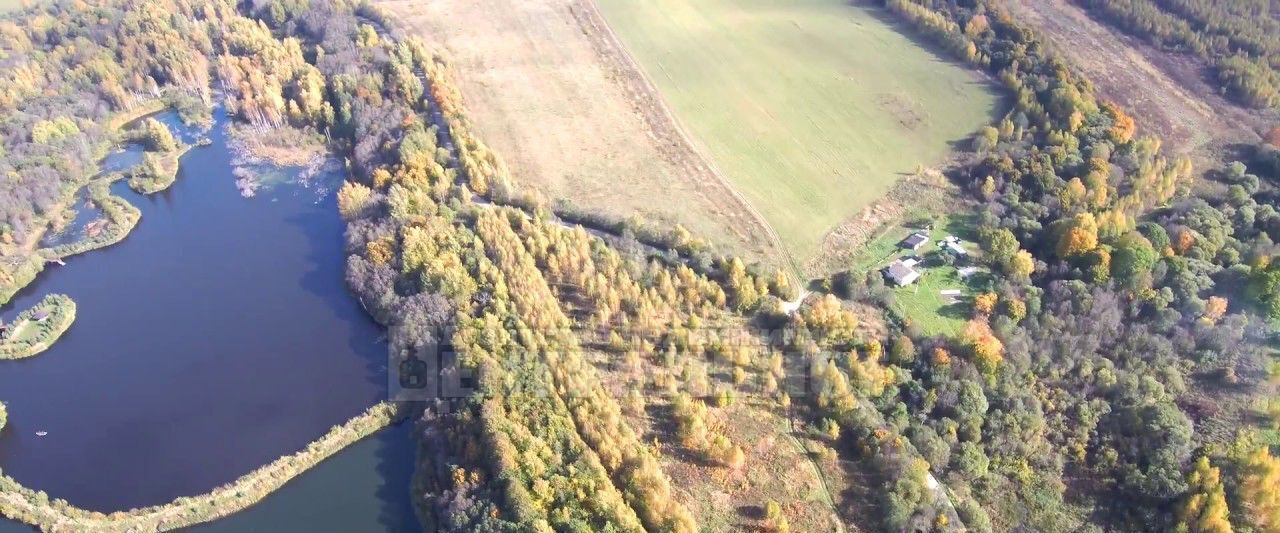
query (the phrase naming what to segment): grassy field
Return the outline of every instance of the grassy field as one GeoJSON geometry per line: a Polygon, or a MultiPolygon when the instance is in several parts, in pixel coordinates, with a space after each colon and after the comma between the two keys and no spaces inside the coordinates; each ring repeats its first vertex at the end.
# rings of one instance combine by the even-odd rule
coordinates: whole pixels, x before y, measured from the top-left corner
{"type": "Polygon", "coordinates": [[[773,266],[786,265],[784,251],[731,188],[717,180],[704,161],[682,138],[635,70],[628,67],[608,37],[607,28],[590,7],[590,0],[432,0],[378,1],[398,25],[440,50],[450,60],[452,76],[465,98],[468,115],[480,137],[505,160],[519,189],[539,191],[554,203],[619,219],[634,216],[665,228],[681,224],[696,235],[714,242],[719,249],[773,266]]]}
{"type": "Polygon", "coordinates": [[[913,41],[879,9],[838,0],[655,0],[649,1],[597,0],[607,21],[684,125],[732,183],[779,233],[789,253],[801,262],[816,252],[826,232],[881,197],[901,175],[943,160],[951,149],[950,143],[968,138],[977,128],[989,122],[998,96],[973,73],[913,41]]]}
{"type": "Polygon", "coordinates": [[[23,0],[0,0],[0,14],[2,14],[18,9],[23,6],[23,0]]]}
{"type": "Polygon", "coordinates": [[[905,317],[925,335],[939,335],[954,336],[960,332],[971,315],[973,289],[986,274],[975,274],[967,280],[961,278],[955,266],[939,266],[925,269],[919,281],[909,286],[896,289],[894,305],[897,311],[905,317]],[[960,289],[964,294],[955,298],[944,296],[939,292],[948,289],[960,289]]]}

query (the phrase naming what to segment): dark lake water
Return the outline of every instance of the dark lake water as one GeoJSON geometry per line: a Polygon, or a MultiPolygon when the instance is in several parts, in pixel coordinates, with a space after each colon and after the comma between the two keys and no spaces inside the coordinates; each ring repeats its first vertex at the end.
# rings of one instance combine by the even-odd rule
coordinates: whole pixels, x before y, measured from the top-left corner
{"type": "Polygon", "coordinates": [[[194,527],[189,531],[202,533],[277,532],[295,531],[311,533],[345,533],[379,531],[401,533],[422,532],[414,515],[409,492],[414,454],[412,440],[409,434],[411,423],[404,423],[388,429],[354,445],[297,478],[253,507],[215,522],[194,527]]]}
{"type": "MultiPolygon", "coordinates": [[[[167,502],[177,496],[200,494],[303,446],[386,396],[385,351],[381,330],[347,292],[343,280],[342,224],[335,207],[336,174],[316,176],[309,185],[286,183],[259,190],[253,198],[242,198],[235,184],[219,116],[208,147],[195,148],[184,157],[177,181],[169,190],[150,196],[135,195],[121,180],[112,189],[142,210],[142,221],[123,243],[68,259],[66,266],[52,265],[0,311],[6,319],[52,292],[69,294],[78,304],[77,322],[50,350],[28,360],[0,362],[0,399],[8,404],[9,424],[0,434],[0,469],[27,486],[82,507],[105,512],[167,502]]],[[[413,454],[383,453],[389,435],[409,441],[398,429],[361,443],[363,452],[339,455],[339,466],[321,466],[361,476],[361,488],[348,496],[375,502],[384,498],[407,498],[408,480],[383,475],[409,476],[413,454]],[[378,477],[402,488],[364,491],[378,477]],[[379,459],[364,471],[351,456],[366,454],[379,459]]],[[[287,486],[283,491],[319,495],[319,475],[308,474],[308,481],[287,486]]],[[[281,493],[272,508],[305,512],[291,495],[281,493]]],[[[243,516],[283,516],[284,511],[261,510],[243,516]]],[[[383,529],[376,523],[365,523],[358,530],[383,529]]],[[[329,511],[318,501],[315,517],[329,511]]]]}

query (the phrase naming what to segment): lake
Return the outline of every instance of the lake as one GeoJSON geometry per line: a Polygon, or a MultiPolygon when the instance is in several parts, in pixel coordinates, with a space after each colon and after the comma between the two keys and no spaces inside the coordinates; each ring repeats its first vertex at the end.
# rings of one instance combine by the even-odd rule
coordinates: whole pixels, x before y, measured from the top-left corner
{"type": "Polygon", "coordinates": [[[414,514],[409,490],[414,456],[413,444],[410,434],[412,422],[406,422],[382,431],[348,448],[311,470],[301,475],[253,507],[217,521],[190,528],[191,532],[218,533],[304,531],[311,533],[347,533],[363,531],[422,532],[414,514]]]}
{"type": "MultiPolygon", "coordinates": [[[[32,359],[0,362],[0,399],[8,404],[9,424],[0,434],[0,469],[23,484],[85,508],[106,512],[168,502],[176,497],[203,493],[305,445],[386,396],[386,348],[382,330],[349,294],[344,283],[343,223],[337,215],[334,188],[341,182],[339,172],[320,173],[305,185],[293,182],[272,185],[245,199],[237,188],[223,130],[226,118],[219,110],[209,135],[213,145],[194,148],[183,159],[177,181],[170,189],[151,196],[137,195],[120,180],[112,189],[142,210],[142,220],[126,240],[112,247],[69,258],[65,267],[52,264],[0,312],[7,319],[53,292],[69,294],[77,303],[77,321],[53,347],[32,359]]],[[[410,447],[406,428],[380,433],[318,468],[350,473],[360,485],[347,498],[407,500],[413,453],[383,452],[397,438],[410,447]],[[372,470],[363,469],[370,461],[365,456],[378,458],[372,470]]],[[[320,517],[331,511],[320,500],[304,511],[301,501],[321,493],[322,476],[315,472],[291,484],[243,517],[262,516],[269,524],[291,512],[320,517]]],[[[362,524],[357,529],[377,529],[398,519],[362,524]]],[[[387,509],[404,503],[385,501],[387,509]]]]}
{"type": "MultiPolygon", "coordinates": [[[[414,455],[413,442],[409,434],[412,423],[406,422],[382,431],[351,446],[294,479],[254,506],[219,520],[185,530],[202,533],[221,533],[303,531],[310,533],[348,533],[360,531],[383,531],[391,533],[422,532],[413,510],[409,491],[414,455]]],[[[0,518],[0,533],[31,533],[35,529],[20,523],[0,518]]]]}

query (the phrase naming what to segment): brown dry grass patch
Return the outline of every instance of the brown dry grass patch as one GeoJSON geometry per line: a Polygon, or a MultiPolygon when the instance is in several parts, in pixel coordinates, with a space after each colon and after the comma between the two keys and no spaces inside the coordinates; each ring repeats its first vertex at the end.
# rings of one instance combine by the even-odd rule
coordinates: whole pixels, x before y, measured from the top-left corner
{"type": "MultiPolygon", "coordinates": [[[[620,399],[634,386],[643,392],[646,403],[644,413],[623,412],[628,425],[657,451],[664,471],[670,478],[679,500],[691,510],[703,531],[760,531],[766,503],[772,500],[782,505],[792,531],[860,531],[856,524],[868,519],[839,509],[848,506],[841,494],[853,483],[831,455],[819,457],[820,448],[812,445],[813,439],[773,397],[750,392],[758,371],[748,370],[747,384],[739,387],[736,399],[726,407],[717,407],[712,398],[704,398],[709,410],[705,423],[713,434],[723,434],[744,451],[746,460],[741,468],[735,469],[708,461],[701,453],[682,446],[675,432],[676,423],[672,408],[674,397],[654,386],[654,377],[670,372],[659,363],[657,353],[641,358],[640,368],[627,368],[622,355],[603,351],[604,334],[585,345],[599,347],[588,355],[599,370],[604,386],[620,399]]],[[[732,384],[729,365],[708,359],[693,358],[707,365],[711,388],[732,384]]]]}
{"type": "Polygon", "coordinates": [[[554,202],[619,218],[638,216],[658,224],[681,224],[725,250],[776,267],[784,266],[786,260],[774,237],[756,215],[690,146],[641,77],[613,46],[609,35],[588,1],[576,0],[527,0],[519,3],[496,0],[392,0],[378,3],[403,27],[439,49],[450,62],[479,135],[504,158],[520,186],[537,190],[554,202]]]}

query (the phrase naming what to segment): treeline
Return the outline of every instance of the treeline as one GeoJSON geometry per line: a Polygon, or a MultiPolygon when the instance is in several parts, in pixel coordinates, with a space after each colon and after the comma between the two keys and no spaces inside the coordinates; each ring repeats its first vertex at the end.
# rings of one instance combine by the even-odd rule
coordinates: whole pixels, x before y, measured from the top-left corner
{"type": "Polygon", "coordinates": [[[1280,106],[1280,21],[1271,0],[1222,1],[1218,0],[1085,0],[1081,3],[1094,15],[1128,32],[1163,48],[1191,54],[1207,60],[1214,70],[1218,81],[1231,96],[1248,105],[1261,108],[1280,106]]]}
{"type": "Polygon", "coordinates": [[[179,169],[179,159],[190,147],[177,141],[168,127],[157,119],[149,117],[142,121],[141,126],[124,134],[126,138],[143,146],[144,150],[142,163],[127,171],[129,175],[128,184],[135,191],[145,194],[151,194],[167,188],[173,184],[179,169]]]}
{"type": "MultiPolygon", "coordinates": [[[[1222,193],[1193,197],[1191,165],[1161,158],[1158,139],[1135,137],[1134,119],[1110,103],[1096,101],[1090,87],[996,4],[889,0],[886,5],[968,61],[989,71],[1019,96],[1015,109],[989,131],[989,151],[956,177],[984,204],[978,226],[985,260],[1001,275],[974,299],[970,326],[955,339],[920,338],[907,323],[897,327],[913,343],[895,370],[898,381],[872,400],[891,425],[906,437],[954,492],[972,495],[990,515],[993,529],[1079,530],[1088,529],[1222,531],[1209,526],[1228,522],[1240,528],[1268,528],[1267,505],[1275,491],[1224,490],[1198,458],[1220,465],[1227,489],[1263,484],[1267,467],[1247,467],[1243,459],[1263,447],[1249,438],[1256,403],[1267,386],[1266,325],[1250,312],[1258,308],[1249,285],[1272,254],[1274,210],[1266,201],[1271,193],[1240,166],[1215,175],[1222,193]],[[1225,453],[1232,446],[1249,448],[1245,453],[1225,453]],[[1250,400],[1234,403],[1224,400],[1238,395],[1250,400]]],[[[844,284],[851,297],[868,298],[884,291],[875,275],[844,284]]]]}
{"type": "Polygon", "coordinates": [[[46,296],[32,308],[25,310],[14,317],[11,323],[6,325],[6,329],[0,332],[0,360],[8,360],[21,359],[37,355],[50,347],[72,324],[76,317],[76,304],[69,296],[62,294],[51,294],[46,296]]]}
{"type": "Polygon", "coordinates": [[[163,1],[157,2],[95,2],[79,5],[43,1],[0,20],[0,117],[0,227],[0,239],[7,243],[23,243],[44,225],[43,217],[60,204],[63,196],[96,173],[96,163],[112,141],[112,119],[158,99],[192,95],[207,102],[211,92],[209,58],[226,50],[215,30],[236,13],[232,2],[163,1]]]}
{"type": "MultiPolygon", "coordinates": [[[[426,94],[425,80],[439,76],[440,63],[420,42],[389,39],[359,19],[350,7],[315,2],[293,11],[276,4],[264,5],[257,14],[275,21],[287,36],[316,49],[316,67],[328,83],[327,104],[336,111],[329,129],[338,143],[350,149],[353,178],[339,192],[339,210],[348,221],[349,283],[373,315],[392,327],[392,349],[407,354],[435,341],[452,341],[459,355],[458,370],[475,374],[477,390],[430,429],[435,436],[421,486],[430,491],[428,528],[447,530],[503,530],[520,528],[637,531],[647,528],[681,531],[696,531],[692,516],[672,498],[669,483],[645,444],[621,421],[616,400],[601,389],[564,314],[526,241],[536,226],[517,211],[478,208],[470,203],[473,193],[487,192],[490,177],[477,140],[459,147],[471,162],[454,160],[431,116],[441,111],[426,94]],[[453,334],[439,339],[436,328],[451,323],[453,334]],[[347,53],[350,62],[333,60],[347,53]]],[[[310,120],[328,121],[324,113],[310,120]]]]}

